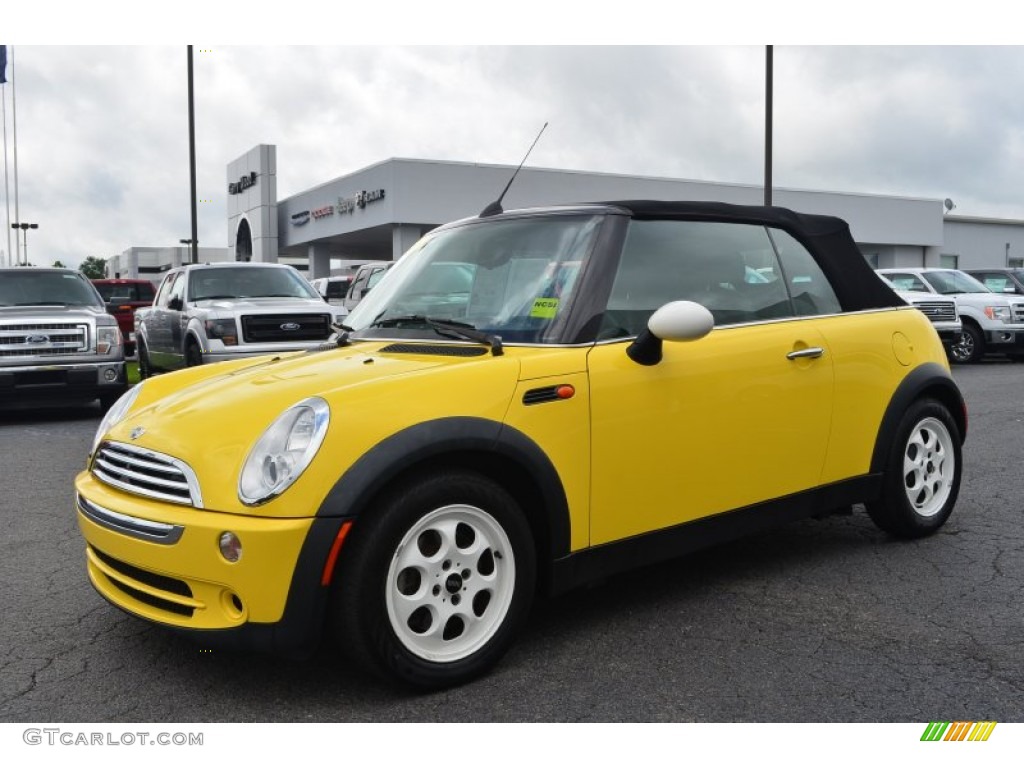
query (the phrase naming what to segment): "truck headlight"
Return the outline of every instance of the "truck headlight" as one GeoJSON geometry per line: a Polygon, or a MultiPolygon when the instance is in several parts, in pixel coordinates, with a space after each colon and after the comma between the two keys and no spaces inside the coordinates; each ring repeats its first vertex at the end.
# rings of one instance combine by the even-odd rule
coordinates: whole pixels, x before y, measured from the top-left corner
{"type": "Polygon", "coordinates": [[[321,445],[327,430],[330,414],[328,405],[322,398],[312,397],[298,403],[284,411],[264,432],[248,454],[240,472],[238,487],[239,498],[246,506],[260,504],[280,494],[294,483],[311,462],[321,445]]]}
{"type": "Polygon", "coordinates": [[[107,355],[122,345],[122,337],[118,326],[99,326],[97,329],[97,354],[102,355],[107,355]]]}
{"type": "Polygon", "coordinates": [[[123,394],[108,410],[98,426],[90,451],[90,455],[95,452],[96,448],[104,435],[116,424],[122,420],[135,401],[143,384],[140,382],[123,394]]]}
{"type": "Polygon", "coordinates": [[[234,318],[227,318],[228,319],[205,320],[205,326],[206,334],[209,339],[219,339],[227,346],[237,345],[238,336],[236,323],[234,318]]]}
{"type": "Polygon", "coordinates": [[[1011,311],[1009,306],[985,306],[985,314],[991,319],[1007,323],[1011,322],[1011,311]]]}

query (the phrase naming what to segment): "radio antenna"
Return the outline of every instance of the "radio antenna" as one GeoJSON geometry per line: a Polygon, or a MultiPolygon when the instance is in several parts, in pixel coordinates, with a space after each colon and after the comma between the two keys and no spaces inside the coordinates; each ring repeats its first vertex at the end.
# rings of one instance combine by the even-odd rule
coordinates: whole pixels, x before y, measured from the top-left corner
{"type": "Polygon", "coordinates": [[[496,215],[503,212],[501,202],[538,141],[548,124],[546,121],[521,162],[497,200],[489,204],[479,215],[480,218],[496,215]]]}

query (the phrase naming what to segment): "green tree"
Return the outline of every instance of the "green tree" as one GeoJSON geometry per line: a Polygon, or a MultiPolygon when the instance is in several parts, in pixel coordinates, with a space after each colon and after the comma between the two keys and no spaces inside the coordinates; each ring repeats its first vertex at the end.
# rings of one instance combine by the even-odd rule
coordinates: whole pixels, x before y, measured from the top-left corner
{"type": "Polygon", "coordinates": [[[92,256],[88,256],[82,262],[79,269],[85,276],[91,279],[101,279],[105,277],[106,259],[92,256]]]}
{"type": "Polygon", "coordinates": [[[55,260],[52,266],[55,268],[65,268],[65,265],[59,260],[55,260]]]}

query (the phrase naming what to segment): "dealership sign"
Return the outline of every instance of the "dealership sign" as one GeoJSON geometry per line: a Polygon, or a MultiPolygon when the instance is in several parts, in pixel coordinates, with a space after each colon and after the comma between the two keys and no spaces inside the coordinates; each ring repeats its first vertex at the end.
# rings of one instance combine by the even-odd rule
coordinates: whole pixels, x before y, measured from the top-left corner
{"type": "Polygon", "coordinates": [[[291,215],[291,223],[296,226],[300,226],[309,222],[310,218],[310,210],[307,210],[291,215]]]}
{"type": "Polygon", "coordinates": [[[314,219],[320,219],[334,214],[334,206],[328,205],[312,210],[311,214],[314,219]]]}
{"type": "Polygon", "coordinates": [[[337,205],[338,214],[353,213],[357,208],[361,209],[365,208],[367,204],[385,199],[385,189],[369,190],[364,190],[353,196],[349,197],[339,197],[337,205]]]}
{"type": "Polygon", "coordinates": [[[230,195],[239,194],[248,189],[256,184],[257,174],[256,172],[250,172],[250,173],[239,178],[238,182],[229,182],[228,187],[228,191],[230,195]]]}

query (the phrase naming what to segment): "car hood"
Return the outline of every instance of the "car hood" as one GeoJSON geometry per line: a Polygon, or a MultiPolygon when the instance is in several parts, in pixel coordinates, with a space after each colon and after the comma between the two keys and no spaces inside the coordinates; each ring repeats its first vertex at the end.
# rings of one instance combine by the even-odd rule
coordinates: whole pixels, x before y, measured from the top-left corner
{"type": "Polygon", "coordinates": [[[251,298],[202,300],[195,302],[195,306],[206,309],[229,311],[263,311],[273,313],[278,313],[288,311],[314,311],[327,312],[331,311],[331,307],[321,300],[283,297],[249,297],[251,298]]]}
{"type": "Polygon", "coordinates": [[[77,319],[87,320],[108,316],[105,307],[89,306],[68,306],[39,305],[35,306],[0,306],[0,317],[6,320],[15,320],[21,318],[39,318],[43,316],[55,316],[60,318],[62,322],[73,321],[77,319]]]}
{"type": "MultiPolygon", "coordinates": [[[[205,508],[253,514],[237,502],[236,479],[248,452],[264,431],[286,409],[312,396],[322,398],[330,406],[331,420],[321,453],[333,457],[324,470],[329,473],[353,460],[382,439],[412,424],[456,414],[501,420],[516,388],[520,366],[515,357],[484,354],[472,357],[388,352],[389,342],[371,342],[343,348],[206,365],[156,377],[143,383],[132,411],[109,430],[105,438],[166,454],[189,464],[200,480],[205,508]]],[[[279,516],[298,516],[303,510],[281,509],[279,516]]],[[[328,489],[336,478],[319,480],[328,489]]],[[[272,514],[271,503],[260,513],[272,514]]]]}

